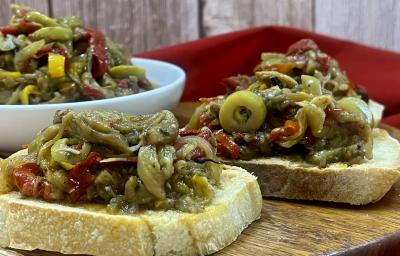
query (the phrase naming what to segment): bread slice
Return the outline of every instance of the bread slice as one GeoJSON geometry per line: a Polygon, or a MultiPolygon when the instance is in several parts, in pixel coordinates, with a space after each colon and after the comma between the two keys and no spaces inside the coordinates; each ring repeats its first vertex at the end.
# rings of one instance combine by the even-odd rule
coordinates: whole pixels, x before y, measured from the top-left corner
{"type": "Polygon", "coordinates": [[[261,158],[248,161],[225,161],[230,164],[242,167],[258,176],[258,181],[261,187],[263,196],[285,198],[290,199],[313,200],[329,201],[347,203],[355,205],[363,205],[380,200],[400,177],[400,145],[398,141],[394,139],[384,130],[377,128],[373,130],[374,143],[373,150],[373,159],[360,164],[351,165],[351,166],[341,163],[334,164],[322,169],[297,160],[291,161],[290,159],[279,157],[261,158]]]}
{"type": "Polygon", "coordinates": [[[193,214],[170,210],[166,211],[146,211],[140,214],[122,215],[116,215],[108,214],[103,207],[87,206],[77,207],[24,198],[16,192],[0,195],[0,246],[28,250],[39,249],[69,254],[116,255],[203,255],[215,252],[232,243],[249,224],[260,217],[262,205],[262,199],[260,189],[255,177],[239,167],[225,166],[221,178],[221,188],[215,190],[215,199],[202,213],[193,214]]]}

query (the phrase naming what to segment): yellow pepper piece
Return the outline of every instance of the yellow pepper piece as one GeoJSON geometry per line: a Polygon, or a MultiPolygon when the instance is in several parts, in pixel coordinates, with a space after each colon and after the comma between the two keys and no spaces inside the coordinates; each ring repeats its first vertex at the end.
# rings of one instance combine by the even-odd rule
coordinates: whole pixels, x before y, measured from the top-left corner
{"type": "Polygon", "coordinates": [[[48,58],[48,75],[52,78],[59,78],[65,76],[65,71],[64,67],[65,63],[65,57],[61,55],[53,53],[49,53],[48,58]]]}
{"type": "Polygon", "coordinates": [[[36,95],[40,94],[40,93],[37,87],[33,85],[28,85],[21,91],[20,96],[20,100],[23,105],[28,105],[29,103],[29,98],[31,94],[36,94],[36,95]]]}
{"type": "Polygon", "coordinates": [[[58,164],[60,164],[62,168],[66,170],[70,170],[74,168],[76,166],[67,162],[61,162],[58,164]]]}
{"type": "Polygon", "coordinates": [[[15,79],[21,77],[21,72],[17,71],[1,71],[0,76],[3,76],[15,79]]]}

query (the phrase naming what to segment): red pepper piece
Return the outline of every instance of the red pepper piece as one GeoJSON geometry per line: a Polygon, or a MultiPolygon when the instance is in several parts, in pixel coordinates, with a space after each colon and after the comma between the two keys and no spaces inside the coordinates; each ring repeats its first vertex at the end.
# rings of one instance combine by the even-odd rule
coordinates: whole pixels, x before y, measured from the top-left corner
{"type": "Polygon", "coordinates": [[[84,87],[83,85],[82,91],[83,95],[87,96],[92,99],[100,99],[105,98],[104,94],[100,91],[96,89],[91,86],[87,85],[85,85],[84,87]]]}
{"type": "Polygon", "coordinates": [[[177,141],[174,145],[175,150],[179,150],[181,147],[182,149],[182,147],[184,144],[178,142],[177,141]]]}
{"type": "Polygon", "coordinates": [[[325,113],[328,118],[335,118],[333,119],[337,118],[337,116],[344,110],[342,109],[337,107],[333,108],[328,106],[325,110],[325,113]]]}
{"type": "Polygon", "coordinates": [[[235,77],[228,77],[230,78],[225,78],[221,81],[221,85],[225,87],[225,88],[228,93],[236,91],[238,89],[240,90],[248,88],[249,85],[239,79],[235,77]]]}
{"type": "Polygon", "coordinates": [[[15,183],[17,187],[21,192],[23,194],[27,196],[33,196],[34,192],[34,182],[36,178],[41,172],[40,168],[37,164],[33,163],[28,163],[14,169],[13,174],[15,183]]]}
{"type": "Polygon", "coordinates": [[[190,136],[197,136],[202,138],[210,142],[210,141],[212,134],[208,132],[194,129],[189,129],[187,130],[183,130],[179,132],[179,134],[181,137],[190,136]]]}
{"type": "Polygon", "coordinates": [[[240,155],[240,148],[228,135],[224,133],[222,129],[216,132],[215,135],[216,140],[217,144],[217,152],[222,155],[226,157],[228,157],[232,159],[238,159],[240,155]]]}
{"type": "Polygon", "coordinates": [[[2,27],[1,26],[0,31],[3,35],[10,34],[15,36],[19,34],[19,32],[16,27],[2,27]]]}
{"type": "Polygon", "coordinates": [[[310,129],[307,129],[305,133],[304,137],[308,144],[312,145],[316,143],[316,138],[312,133],[310,129]]]}
{"type": "Polygon", "coordinates": [[[37,59],[47,56],[51,51],[51,53],[55,53],[61,55],[65,57],[65,61],[64,68],[65,70],[69,70],[70,64],[70,60],[67,52],[65,49],[56,47],[51,47],[53,48],[42,49],[37,52],[35,56],[37,59]]]}
{"type": "Polygon", "coordinates": [[[39,166],[35,163],[28,163],[18,167],[14,169],[13,174],[14,180],[17,187],[22,194],[29,197],[49,199],[50,187],[44,182],[44,178],[40,176],[42,172],[39,166]]]}
{"type": "Polygon", "coordinates": [[[99,79],[103,76],[107,69],[107,57],[105,38],[103,34],[100,32],[96,31],[92,29],[87,28],[84,30],[90,46],[92,48],[93,58],[92,70],[92,74],[94,78],[99,79]]]}
{"type": "Polygon", "coordinates": [[[205,156],[205,154],[204,150],[198,147],[194,150],[193,156],[192,154],[191,159],[191,160],[195,160],[204,156],[205,156]]]}
{"type": "Polygon", "coordinates": [[[96,168],[100,164],[101,158],[99,154],[95,152],[90,152],[86,159],[80,163],[77,164],[70,172],[68,176],[68,180],[65,186],[66,191],[70,196],[70,201],[74,203],[79,201],[86,192],[87,188],[92,184],[93,180],[92,173],[91,175],[90,171],[96,168]]]}
{"type": "Polygon", "coordinates": [[[40,26],[33,24],[29,22],[24,19],[23,18],[17,26],[17,29],[19,33],[28,34],[32,33],[37,30],[40,29],[40,26]]]}
{"type": "Polygon", "coordinates": [[[317,45],[313,40],[309,39],[301,39],[290,46],[287,53],[288,55],[298,53],[303,53],[309,50],[313,50],[318,51],[319,49],[317,45]]]}
{"type": "Polygon", "coordinates": [[[295,121],[290,120],[286,120],[284,124],[283,133],[284,136],[290,136],[294,135],[298,132],[300,128],[299,124],[295,121]]]}
{"type": "Polygon", "coordinates": [[[317,59],[316,60],[319,65],[319,68],[324,75],[326,75],[329,70],[330,64],[329,66],[330,60],[331,58],[329,56],[326,56],[322,57],[317,57],[317,59]]]}

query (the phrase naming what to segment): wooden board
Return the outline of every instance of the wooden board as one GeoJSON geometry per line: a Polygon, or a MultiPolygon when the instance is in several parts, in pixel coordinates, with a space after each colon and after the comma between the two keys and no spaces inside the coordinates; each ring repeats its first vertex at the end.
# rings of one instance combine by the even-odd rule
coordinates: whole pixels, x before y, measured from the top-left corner
{"type": "MultiPolygon", "coordinates": [[[[238,240],[215,255],[227,256],[234,255],[339,255],[395,255],[400,253],[400,183],[397,183],[380,202],[366,206],[350,206],[343,204],[304,201],[284,200],[265,198],[264,200],[261,218],[252,224],[239,236],[238,240]]],[[[181,103],[174,111],[182,123],[187,121],[195,106],[193,103],[181,103]]],[[[29,252],[18,250],[14,251],[4,249],[0,251],[0,255],[53,256],[62,254],[40,251],[29,252]]],[[[400,130],[385,125],[384,128],[389,130],[393,136],[400,139],[400,130]]]]}

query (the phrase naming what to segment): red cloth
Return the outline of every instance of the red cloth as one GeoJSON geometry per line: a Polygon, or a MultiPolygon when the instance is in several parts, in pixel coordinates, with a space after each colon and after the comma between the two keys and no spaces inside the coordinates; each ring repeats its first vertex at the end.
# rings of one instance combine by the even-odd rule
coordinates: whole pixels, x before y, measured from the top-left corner
{"type": "Polygon", "coordinates": [[[238,74],[252,74],[252,70],[259,61],[261,52],[266,51],[286,52],[288,46],[302,38],[311,38],[319,45],[320,49],[339,61],[340,67],[346,71],[351,81],[366,88],[371,98],[386,105],[384,121],[400,128],[400,88],[396,88],[400,85],[400,54],[362,45],[352,42],[321,35],[309,31],[277,26],[266,26],[239,31],[206,38],[165,48],[137,54],[135,56],[157,59],[174,63],[183,68],[187,74],[187,81],[182,100],[187,101],[194,101],[201,97],[209,97],[224,93],[224,89],[219,82],[226,77],[238,74]]]}

